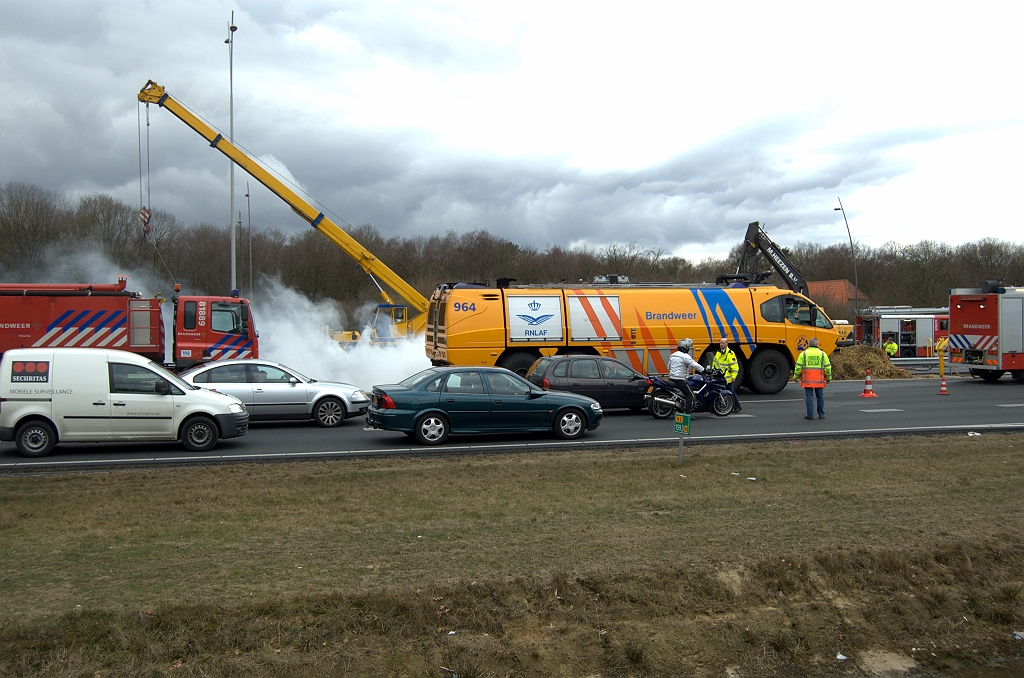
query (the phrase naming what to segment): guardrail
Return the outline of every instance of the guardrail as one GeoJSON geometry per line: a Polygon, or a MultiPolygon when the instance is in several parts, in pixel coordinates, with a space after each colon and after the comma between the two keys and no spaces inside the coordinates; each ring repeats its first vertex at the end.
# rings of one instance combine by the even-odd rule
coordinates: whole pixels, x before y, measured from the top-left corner
{"type": "Polygon", "coordinates": [[[938,357],[915,357],[913,358],[891,358],[890,360],[893,365],[897,367],[932,366],[937,367],[939,361],[938,357]]]}

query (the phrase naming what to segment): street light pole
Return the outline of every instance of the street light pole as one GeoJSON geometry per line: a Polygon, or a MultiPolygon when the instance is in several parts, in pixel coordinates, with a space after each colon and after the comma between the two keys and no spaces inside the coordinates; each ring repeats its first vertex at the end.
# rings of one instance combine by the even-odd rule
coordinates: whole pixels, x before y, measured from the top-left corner
{"type": "Polygon", "coordinates": [[[852,236],[842,203],[840,198],[836,198],[839,202],[840,207],[834,209],[834,211],[841,211],[843,215],[847,230],[851,249],[851,254],[853,262],[855,278],[855,316],[854,320],[856,333],[856,323],[859,312],[859,282],[857,272],[856,257],[855,248],[853,243],[852,236]]]}
{"type": "Polygon", "coordinates": [[[250,285],[249,298],[251,299],[253,295],[253,272],[252,249],[252,237],[251,214],[249,182],[246,181],[246,191],[245,196],[247,204],[248,239],[248,252],[249,274],[249,281],[250,285]]]}
{"type": "MultiPolygon", "coordinates": [[[[236,232],[234,198],[234,162],[229,160],[230,206],[230,218],[229,222],[231,230],[230,245],[230,265],[231,291],[237,290],[236,255],[236,232]]],[[[229,48],[229,142],[233,143],[233,38],[238,26],[234,26],[233,12],[232,10],[228,37],[225,41],[229,48]]]]}

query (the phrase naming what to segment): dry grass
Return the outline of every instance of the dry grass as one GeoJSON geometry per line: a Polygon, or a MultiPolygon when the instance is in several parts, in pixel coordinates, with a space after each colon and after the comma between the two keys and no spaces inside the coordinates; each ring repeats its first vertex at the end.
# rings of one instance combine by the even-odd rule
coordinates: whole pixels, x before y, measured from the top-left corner
{"type": "Polygon", "coordinates": [[[857,669],[859,654],[887,652],[913,658],[925,669],[940,671],[1022,651],[1008,634],[1024,623],[1024,530],[1021,526],[1024,435],[988,435],[980,437],[897,438],[694,448],[681,467],[671,449],[327,462],[0,478],[0,675],[439,675],[723,675],[835,675],[857,669]],[[836,651],[852,659],[837,665],[836,651]]]}

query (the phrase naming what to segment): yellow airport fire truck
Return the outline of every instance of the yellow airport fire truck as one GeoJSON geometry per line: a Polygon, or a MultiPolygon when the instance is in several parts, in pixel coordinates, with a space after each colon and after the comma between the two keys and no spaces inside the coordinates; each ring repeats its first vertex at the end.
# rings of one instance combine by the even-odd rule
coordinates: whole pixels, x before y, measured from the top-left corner
{"type": "Polygon", "coordinates": [[[706,285],[621,283],[613,276],[604,277],[594,285],[511,285],[500,279],[496,288],[467,283],[439,285],[431,296],[426,325],[426,355],[437,365],[496,365],[524,374],[536,359],[553,354],[584,353],[614,357],[643,374],[667,374],[668,359],[680,339],[689,338],[694,341],[694,355],[707,364],[724,335],[739,358],[741,383],[759,393],[777,393],[784,388],[799,353],[815,336],[826,353],[834,351],[840,335],[824,312],[803,294],[769,285],[706,285]]]}

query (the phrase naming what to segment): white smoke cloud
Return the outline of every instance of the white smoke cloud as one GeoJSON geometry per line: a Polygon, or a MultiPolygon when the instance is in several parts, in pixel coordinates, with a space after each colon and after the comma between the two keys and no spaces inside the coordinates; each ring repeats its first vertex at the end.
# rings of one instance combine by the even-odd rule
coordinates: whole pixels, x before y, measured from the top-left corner
{"type": "Polygon", "coordinates": [[[338,308],[330,301],[312,303],[307,297],[275,280],[266,280],[262,285],[264,291],[251,303],[256,326],[260,333],[260,358],[281,362],[315,379],[351,383],[368,391],[376,384],[394,383],[431,365],[425,354],[423,336],[417,336],[384,346],[371,344],[369,328],[364,329],[360,341],[353,347],[344,349],[328,336],[328,329],[337,330],[344,327],[344,319],[338,308]]]}

